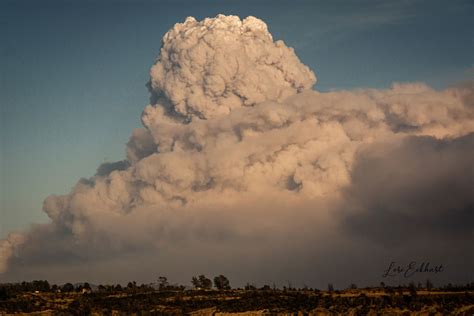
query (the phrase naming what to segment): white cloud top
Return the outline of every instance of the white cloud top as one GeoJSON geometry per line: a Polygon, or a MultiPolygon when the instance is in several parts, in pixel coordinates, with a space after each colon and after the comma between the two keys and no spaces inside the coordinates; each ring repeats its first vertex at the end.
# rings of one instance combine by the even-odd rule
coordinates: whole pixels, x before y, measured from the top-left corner
{"type": "Polygon", "coordinates": [[[242,106],[253,106],[261,102],[270,100],[281,101],[288,96],[312,87],[317,80],[309,68],[301,63],[292,49],[287,47],[282,41],[273,41],[265,23],[257,18],[249,17],[241,21],[237,16],[228,16],[220,15],[215,18],[198,21],[189,16],[184,23],[178,23],[164,35],[160,56],[150,71],[152,89],[171,102],[171,110],[178,115],[188,119],[195,116],[205,119],[228,113],[242,106]]]}

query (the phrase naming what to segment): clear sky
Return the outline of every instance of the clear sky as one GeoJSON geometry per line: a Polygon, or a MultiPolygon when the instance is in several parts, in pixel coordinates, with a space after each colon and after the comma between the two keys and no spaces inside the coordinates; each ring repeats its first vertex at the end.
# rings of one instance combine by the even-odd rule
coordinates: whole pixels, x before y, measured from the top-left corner
{"type": "Polygon", "coordinates": [[[275,39],[281,39],[294,49],[302,61],[315,71],[318,78],[316,90],[349,89],[360,87],[384,88],[393,82],[422,81],[440,89],[473,76],[474,36],[474,2],[470,1],[96,1],[0,1],[0,119],[0,168],[0,239],[13,230],[26,228],[29,224],[48,220],[41,210],[43,200],[47,195],[67,193],[79,178],[92,176],[100,162],[120,160],[125,157],[124,148],[133,128],[140,125],[140,114],[149,99],[146,87],[149,69],[158,54],[162,36],[174,23],[181,22],[189,15],[200,19],[214,16],[220,13],[259,17],[267,23],[275,39]]]}

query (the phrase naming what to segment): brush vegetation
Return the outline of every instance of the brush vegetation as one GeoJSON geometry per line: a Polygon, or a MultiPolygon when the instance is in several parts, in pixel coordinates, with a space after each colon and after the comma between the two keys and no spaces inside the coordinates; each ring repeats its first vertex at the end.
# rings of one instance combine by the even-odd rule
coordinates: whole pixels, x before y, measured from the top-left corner
{"type": "Polygon", "coordinates": [[[455,286],[451,285],[435,288],[430,281],[416,286],[412,283],[407,286],[390,287],[383,284],[377,287],[359,288],[353,283],[344,290],[335,290],[332,284],[328,284],[328,290],[324,291],[305,287],[298,289],[290,286],[281,288],[267,285],[259,288],[251,284],[232,290],[228,279],[224,275],[217,276],[212,280],[200,275],[192,279],[193,288],[170,284],[165,277],[160,277],[157,283],[139,285],[131,281],[125,286],[119,285],[91,285],[87,283],[55,285],[51,285],[46,281],[38,281],[9,284],[0,284],[0,315],[17,314],[48,315],[229,315],[285,315],[292,312],[298,315],[372,315],[472,315],[474,311],[474,283],[463,286],[455,286]]]}

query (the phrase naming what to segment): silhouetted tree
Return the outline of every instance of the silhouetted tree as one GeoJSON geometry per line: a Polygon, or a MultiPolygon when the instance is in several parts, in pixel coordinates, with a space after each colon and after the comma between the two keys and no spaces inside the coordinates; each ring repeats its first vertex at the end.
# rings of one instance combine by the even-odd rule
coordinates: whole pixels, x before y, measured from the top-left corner
{"type": "Polygon", "coordinates": [[[193,277],[191,282],[195,288],[207,289],[211,289],[212,287],[212,281],[209,279],[204,275],[200,275],[197,277],[193,277]]]}
{"type": "Polygon", "coordinates": [[[200,285],[199,279],[196,277],[192,277],[192,278],[191,282],[194,287],[194,288],[198,288],[202,287],[200,285]]]}
{"type": "Polygon", "coordinates": [[[132,281],[134,282],[129,282],[127,285],[127,290],[135,292],[137,288],[136,281],[132,281]]]}
{"type": "Polygon", "coordinates": [[[169,285],[167,278],[168,277],[160,276],[158,279],[159,290],[164,290],[168,289],[169,285]]]}
{"type": "Polygon", "coordinates": [[[201,288],[207,289],[211,289],[212,287],[212,281],[209,279],[204,275],[200,275],[199,277],[200,285],[201,283],[201,288]]]}
{"type": "Polygon", "coordinates": [[[70,292],[74,291],[74,287],[73,284],[69,283],[67,283],[63,285],[61,290],[63,291],[61,292],[70,292]]]}
{"type": "Polygon", "coordinates": [[[219,290],[230,290],[231,288],[229,280],[224,275],[221,275],[214,277],[214,286],[219,290]]]}
{"type": "Polygon", "coordinates": [[[271,289],[272,288],[268,285],[264,285],[261,289],[261,290],[266,291],[270,291],[271,289]]]}
{"type": "Polygon", "coordinates": [[[328,290],[329,292],[333,292],[334,291],[334,287],[332,283],[329,283],[328,286],[328,290]]]}
{"type": "Polygon", "coordinates": [[[31,282],[23,282],[18,286],[20,287],[22,291],[31,292],[38,291],[45,292],[49,292],[50,290],[50,285],[48,281],[44,280],[35,280],[31,282]]]}

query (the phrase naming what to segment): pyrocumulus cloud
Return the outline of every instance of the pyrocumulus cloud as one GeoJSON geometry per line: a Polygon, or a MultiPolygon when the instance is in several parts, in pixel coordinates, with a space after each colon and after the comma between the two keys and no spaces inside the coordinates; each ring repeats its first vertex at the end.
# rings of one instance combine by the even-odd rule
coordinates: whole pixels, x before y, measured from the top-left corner
{"type": "MultiPolygon", "coordinates": [[[[474,109],[472,83],[438,92],[422,83],[395,84],[389,89],[370,89],[322,93],[311,89],[317,80],[314,74],[283,41],[274,41],[264,22],[251,16],[241,21],[237,16],[219,16],[198,21],[191,17],[176,25],[164,35],[160,54],[150,72],[150,101],[142,115],[143,128],[134,130],[126,148],[127,160],[100,165],[94,177],[80,180],[68,195],[52,195],[45,199],[43,209],[51,220],[50,224],[33,226],[29,232],[13,235],[0,243],[0,269],[16,280],[28,276],[63,279],[72,273],[83,278],[113,279],[113,274],[126,278],[141,278],[161,272],[184,282],[194,273],[223,271],[236,280],[253,277],[256,282],[293,280],[318,283],[314,268],[341,282],[350,282],[340,267],[349,259],[360,278],[376,281],[381,271],[372,271],[362,264],[371,251],[378,251],[371,268],[390,261],[391,256],[429,255],[433,258],[443,258],[444,252],[431,239],[458,245],[450,254],[465,256],[452,263],[461,267],[473,261],[467,251],[473,240],[472,226],[473,214],[474,109]],[[402,239],[424,237],[401,248],[395,235],[407,228],[402,239]],[[126,264],[135,265],[145,260],[139,272],[124,268],[126,264]]],[[[467,278],[456,274],[449,277],[467,278]]]]}

